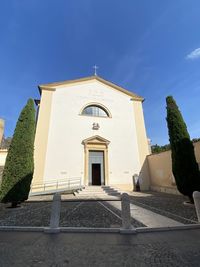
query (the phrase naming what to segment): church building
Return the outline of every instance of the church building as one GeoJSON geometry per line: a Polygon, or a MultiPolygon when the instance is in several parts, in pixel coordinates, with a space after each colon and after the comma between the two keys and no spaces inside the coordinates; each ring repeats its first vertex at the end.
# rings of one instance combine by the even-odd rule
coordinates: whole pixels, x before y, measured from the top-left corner
{"type": "Polygon", "coordinates": [[[149,149],[144,120],[142,104],[144,100],[142,97],[100,77],[95,75],[90,77],[40,85],[39,88],[41,99],[36,101],[38,108],[34,158],[35,162],[35,169],[32,184],[40,184],[53,181],[61,181],[68,179],[81,178],[81,185],[109,185],[124,189],[131,189],[133,186],[133,175],[138,174],[140,178],[141,186],[144,190],[149,188],[147,161],[146,157],[149,153],[149,149]]]}

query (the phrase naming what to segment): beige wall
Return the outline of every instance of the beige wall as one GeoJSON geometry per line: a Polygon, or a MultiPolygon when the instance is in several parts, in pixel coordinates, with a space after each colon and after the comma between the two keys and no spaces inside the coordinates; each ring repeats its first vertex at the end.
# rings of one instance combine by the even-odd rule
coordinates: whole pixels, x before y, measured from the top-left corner
{"type": "Polygon", "coordinates": [[[32,183],[35,184],[39,183],[43,183],[44,170],[45,166],[45,162],[48,139],[49,129],[49,124],[51,112],[52,95],[54,91],[44,90],[42,92],[41,99],[38,116],[36,132],[35,139],[34,148],[35,146],[34,155],[34,174],[32,183]]]}
{"type": "MultiPolygon", "coordinates": [[[[35,168],[33,184],[51,180],[57,180],[65,178],[81,177],[83,183],[85,170],[84,161],[84,148],[82,141],[93,136],[98,135],[110,141],[107,151],[108,158],[107,169],[107,183],[125,185],[132,187],[132,177],[135,173],[139,174],[146,179],[146,157],[148,153],[148,145],[144,123],[143,113],[141,99],[137,100],[133,97],[119,90],[113,90],[113,88],[94,79],[83,83],[77,83],[59,86],[55,86],[54,91],[50,91],[47,87],[42,86],[42,93],[35,140],[35,168]],[[92,102],[99,103],[107,108],[111,114],[110,118],[98,117],[80,116],[80,112],[84,106],[92,102]],[[91,128],[94,122],[99,123],[100,127],[98,131],[91,128]],[[124,108],[119,111],[119,106],[124,108]]],[[[147,189],[149,183],[143,180],[142,188],[147,189]]]]}
{"type": "Polygon", "coordinates": [[[4,132],[4,120],[2,119],[0,119],[0,145],[2,140],[2,139],[4,132]]]}
{"type": "MultiPolygon", "coordinates": [[[[148,161],[149,168],[150,182],[150,189],[157,191],[160,191],[169,193],[173,193],[177,194],[178,192],[176,187],[174,178],[172,172],[171,154],[171,150],[168,151],[150,155],[147,157],[148,161]]],[[[198,163],[200,166],[200,140],[199,142],[193,143],[195,151],[195,155],[198,163]]]]}
{"type": "Polygon", "coordinates": [[[200,141],[199,141],[195,143],[193,143],[195,152],[196,159],[199,165],[200,165],[200,141]]]}
{"type": "Polygon", "coordinates": [[[147,155],[149,155],[149,141],[147,138],[146,132],[144,119],[143,112],[142,102],[140,101],[134,101],[133,103],[135,119],[136,129],[137,138],[138,148],[139,158],[141,169],[140,168],[140,173],[138,173],[140,177],[141,185],[140,183],[141,190],[148,190],[149,188],[149,175],[148,168],[147,155]]]}
{"type": "Polygon", "coordinates": [[[8,151],[7,149],[1,149],[0,152],[0,166],[4,166],[5,164],[6,159],[8,151]]]}
{"type": "Polygon", "coordinates": [[[7,155],[8,150],[6,149],[1,149],[0,152],[0,184],[1,186],[3,171],[7,155]]]}
{"type": "MultiPolygon", "coordinates": [[[[84,157],[84,146],[81,141],[97,135],[109,141],[108,152],[108,176],[107,180],[109,184],[132,184],[132,174],[140,172],[141,168],[140,159],[138,151],[138,139],[136,131],[135,117],[141,116],[140,111],[134,115],[133,103],[130,99],[130,96],[118,90],[114,90],[103,83],[95,80],[86,82],[59,87],[53,93],[50,111],[45,114],[51,117],[43,121],[47,124],[49,120],[48,135],[45,142],[48,138],[48,142],[45,156],[37,152],[38,156],[38,164],[44,167],[44,171],[36,173],[39,165],[35,165],[35,178],[42,177],[44,181],[57,180],[62,180],[66,178],[81,177],[82,183],[87,180],[84,176],[85,172],[84,157]],[[107,118],[103,117],[81,116],[80,111],[90,102],[94,102],[106,107],[112,116],[107,118]],[[92,128],[93,123],[97,123],[101,126],[97,131],[92,128]],[[44,158],[45,165],[41,162],[44,158]],[[119,111],[119,107],[122,107],[119,111]]],[[[47,106],[47,102],[41,103],[38,122],[39,124],[42,107],[47,106]]],[[[37,131],[41,130],[41,133],[38,132],[38,140],[40,135],[45,133],[40,128],[44,125],[37,125],[37,131]]],[[[138,109],[142,111],[142,106],[138,105],[138,109]]],[[[138,123],[140,127],[142,122],[138,123]]],[[[37,149],[38,145],[34,148],[37,149]]]]}

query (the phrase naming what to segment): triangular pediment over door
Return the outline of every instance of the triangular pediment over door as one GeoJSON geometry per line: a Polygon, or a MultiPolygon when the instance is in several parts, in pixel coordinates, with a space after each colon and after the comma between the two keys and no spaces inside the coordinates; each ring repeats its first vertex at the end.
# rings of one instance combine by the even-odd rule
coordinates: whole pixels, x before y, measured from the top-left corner
{"type": "Polygon", "coordinates": [[[110,141],[98,135],[97,135],[90,137],[82,141],[82,144],[86,145],[93,144],[98,144],[107,145],[105,146],[109,145],[110,141]]]}

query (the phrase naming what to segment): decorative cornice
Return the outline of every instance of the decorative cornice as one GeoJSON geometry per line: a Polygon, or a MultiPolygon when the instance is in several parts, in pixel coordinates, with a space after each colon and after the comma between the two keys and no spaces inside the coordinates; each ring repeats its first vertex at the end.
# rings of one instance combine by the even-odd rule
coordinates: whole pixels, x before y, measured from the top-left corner
{"type": "Polygon", "coordinates": [[[95,143],[104,144],[108,145],[110,142],[110,141],[98,135],[97,135],[90,137],[82,141],[82,145],[83,143],[84,145],[92,143],[92,144],[95,143]]]}

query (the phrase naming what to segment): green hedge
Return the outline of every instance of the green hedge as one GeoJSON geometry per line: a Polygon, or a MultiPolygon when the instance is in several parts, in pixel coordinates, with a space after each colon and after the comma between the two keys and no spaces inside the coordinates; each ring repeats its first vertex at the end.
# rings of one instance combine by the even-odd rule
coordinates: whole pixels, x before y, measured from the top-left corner
{"type": "Polygon", "coordinates": [[[34,148],[35,124],[35,116],[34,101],[31,99],[29,99],[26,105],[21,112],[21,113],[17,122],[13,137],[9,148],[3,173],[1,188],[0,193],[0,200],[5,203],[10,201],[14,207],[19,203],[26,200],[28,196],[30,190],[30,186],[33,174],[34,166],[34,162],[33,158],[34,148]]]}

